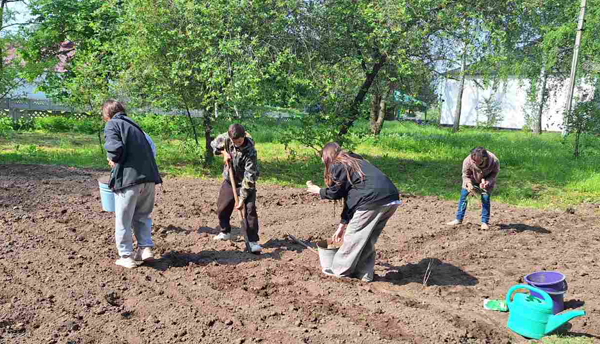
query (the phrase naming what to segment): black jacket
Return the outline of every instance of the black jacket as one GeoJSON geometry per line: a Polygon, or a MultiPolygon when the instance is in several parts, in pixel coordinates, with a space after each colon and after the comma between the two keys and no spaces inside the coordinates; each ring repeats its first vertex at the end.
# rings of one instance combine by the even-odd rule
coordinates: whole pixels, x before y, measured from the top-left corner
{"type": "Polygon", "coordinates": [[[365,175],[362,181],[358,173],[352,173],[349,181],[344,164],[335,164],[330,167],[331,176],[334,183],[331,187],[320,189],[320,198],[335,200],[343,198],[346,202],[342,214],[342,223],[347,224],[352,218],[356,210],[363,210],[378,206],[382,206],[389,203],[399,200],[399,193],[397,189],[388,177],[373,165],[365,160],[361,160],[360,167],[365,175]]]}
{"type": "MultiPolygon", "coordinates": [[[[243,200],[249,198],[251,194],[256,192],[256,183],[259,176],[259,171],[257,159],[257,152],[255,148],[254,142],[247,133],[244,143],[241,147],[235,147],[232,141],[229,137],[228,133],[224,133],[219,135],[211,142],[211,146],[215,155],[221,155],[221,152],[226,151],[231,155],[232,160],[232,164],[236,186],[240,188],[240,196],[243,200]]],[[[224,166],[223,178],[229,182],[229,170],[227,166],[224,166]]]]}
{"type": "Polygon", "coordinates": [[[109,184],[110,188],[116,191],[138,184],[152,182],[158,184],[162,182],[151,148],[143,132],[136,123],[131,120],[125,114],[119,113],[106,123],[104,130],[105,138],[105,147],[108,159],[114,162],[115,166],[111,172],[111,176],[109,184]]]}

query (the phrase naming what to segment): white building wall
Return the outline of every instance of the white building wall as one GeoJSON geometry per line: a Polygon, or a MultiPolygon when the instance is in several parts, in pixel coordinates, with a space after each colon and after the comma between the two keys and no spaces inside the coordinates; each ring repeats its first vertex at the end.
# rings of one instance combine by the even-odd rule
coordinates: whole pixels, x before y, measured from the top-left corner
{"type": "MultiPolygon", "coordinates": [[[[494,97],[499,103],[503,119],[497,126],[501,128],[520,129],[525,125],[525,107],[529,85],[529,80],[510,79],[498,86],[494,97]]],[[[486,120],[486,116],[478,106],[492,94],[492,86],[482,89],[475,83],[474,78],[466,78],[462,101],[462,107],[460,125],[475,126],[478,120],[482,122],[486,120]]],[[[547,104],[543,115],[542,124],[543,130],[552,131],[560,131],[563,120],[562,115],[565,109],[568,90],[568,80],[548,79],[548,89],[556,88],[556,92],[551,93],[547,99],[547,104]]],[[[458,92],[459,81],[447,79],[441,84],[440,91],[443,100],[441,112],[441,124],[452,125],[454,121],[454,114],[458,92]]],[[[574,100],[584,92],[592,92],[594,87],[589,83],[583,83],[575,87],[574,100]]],[[[479,85],[483,85],[482,80],[475,78],[479,85]]]]}

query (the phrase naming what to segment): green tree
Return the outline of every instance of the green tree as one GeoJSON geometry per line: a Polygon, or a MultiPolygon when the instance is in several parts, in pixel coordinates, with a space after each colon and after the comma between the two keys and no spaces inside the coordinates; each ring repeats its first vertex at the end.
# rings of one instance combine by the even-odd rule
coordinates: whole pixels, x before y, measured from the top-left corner
{"type": "Polygon", "coordinates": [[[26,81],[23,75],[24,71],[32,66],[25,66],[18,50],[22,44],[22,40],[15,28],[29,25],[29,21],[18,21],[16,17],[18,13],[13,9],[14,5],[25,2],[22,0],[0,0],[0,58],[2,62],[0,65],[0,99],[4,99],[25,83],[26,81]]]}
{"type": "Polygon", "coordinates": [[[100,0],[31,0],[28,5],[33,24],[24,31],[26,39],[22,51],[25,62],[35,67],[28,70],[26,75],[29,80],[38,82],[38,88],[51,98],[97,119],[98,139],[101,146],[101,123],[99,113],[100,106],[109,97],[119,98],[118,90],[114,88],[114,81],[122,67],[118,54],[114,49],[115,43],[120,40],[123,34],[119,29],[120,15],[120,4],[100,0]]]}
{"type": "Polygon", "coordinates": [[[287,77],[281,70],[293,56],[286,47],[279,49],[277,33],[287,31],[287,16],[291,9],[285,1],[234,1],[218,0],[207,2],[188,0],[132,0],[125,4],[123,30],[128,33],[120,50],[127,66],[120,78],[123,89],[140,105],[150,105],[169,110],[185,110],[190,120],[192,110],[201,112],[205,143],[205,162],[210,163],[212,156],[210,145],[214,121],[221,117],[219,111],[235,112],[252,108],[252,104],[263,101],[268,97],[272,99],[281,99],[286,89],[277,90],[274,86],[285,84],[281,79],[287,77]]]}
{"type": "MultiPolygon", "coordinates": [[[[557,88],[562,87],[570,74],[580,2],[563,0],[545,1],[527,0],[520,3],[510,15],[518,20],[512,21],[511,30],[506,30],[504,44],[499,48],[494,66],[500,78],[516,77],[529,81],[527,112],[535,134],[542,134],[542,120],[546,105],[551,100],[560,94],[557,88]]],[[[590,84],[600,75],[600,37],[594,33],[600,32],[600,0],[587,0],[588,9],[579,54],[580,65],[578,77],[590,84]]],[[[570,121],[565,118],[565,125],[570,121]]]]}
{"type": "Polygon", "coordinates": [[[300,49],[296,55],[306,70],[303,75],[309,78],[313,97],[323,103],[320,123],[328,133],[318,133],[319,139],[303,138],[304,144],[332,138],[342,143],[347,140],[346,135],[357,119],[366,117],[367,108],[363,104],[370,94],[373,104],[381,104],[377,97],[383,98],[399,79],[418,76],[421,80],[435,68],[440,37],[445,33],[463,29],[465,23],[478,20],[482,22],[507,8],[509,1],[477,1],[469,3],[441,0],[401,1],[356,1],[343,2],[327,1],[308,1],[302,14],[308,18],[299,22],[304,25],[297,39],[307,42],[306,49],[300,49]],[[428,72],[423,73],[422,65],[427,66],[428,72]]]}

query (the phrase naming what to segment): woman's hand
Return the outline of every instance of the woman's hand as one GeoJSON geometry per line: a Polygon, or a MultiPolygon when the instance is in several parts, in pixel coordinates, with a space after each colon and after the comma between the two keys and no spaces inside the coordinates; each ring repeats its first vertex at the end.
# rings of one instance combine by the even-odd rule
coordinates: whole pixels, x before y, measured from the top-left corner
{"type": "Polygon", "coordinates": [[[111,168],[112,169],[114,168],[115,164],[113,161],[108,158],[107,159],[108,164],[111,168]]]}
{"type": "Polygon", "coordinates": [[[306,183],[308,191],[308,192],[316,194],[319,194],[320,192],[320,187],[316,185],[314,185],[311,181],[307,181],[306,183]]]}
{"type": "Polygon", "coordinates": [[[347,225],[345,224],[339,224],[337,231],[335,233],[332,238],[333,242],[334,242],[338,243],[342,241],[347,225]]]}

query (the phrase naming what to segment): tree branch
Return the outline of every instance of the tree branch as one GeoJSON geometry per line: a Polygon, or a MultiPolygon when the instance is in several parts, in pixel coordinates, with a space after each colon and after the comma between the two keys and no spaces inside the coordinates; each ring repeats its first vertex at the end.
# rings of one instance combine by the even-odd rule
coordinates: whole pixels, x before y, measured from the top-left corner
{"type": "Polygon", "coordinates": [[[9,27],[16,26],[25,26],[30,25],[35,23],[32,21],[28,22],[22,23],[16,23],[10,24],[0,27],[0,30],[3,30],[9,27]]]}

